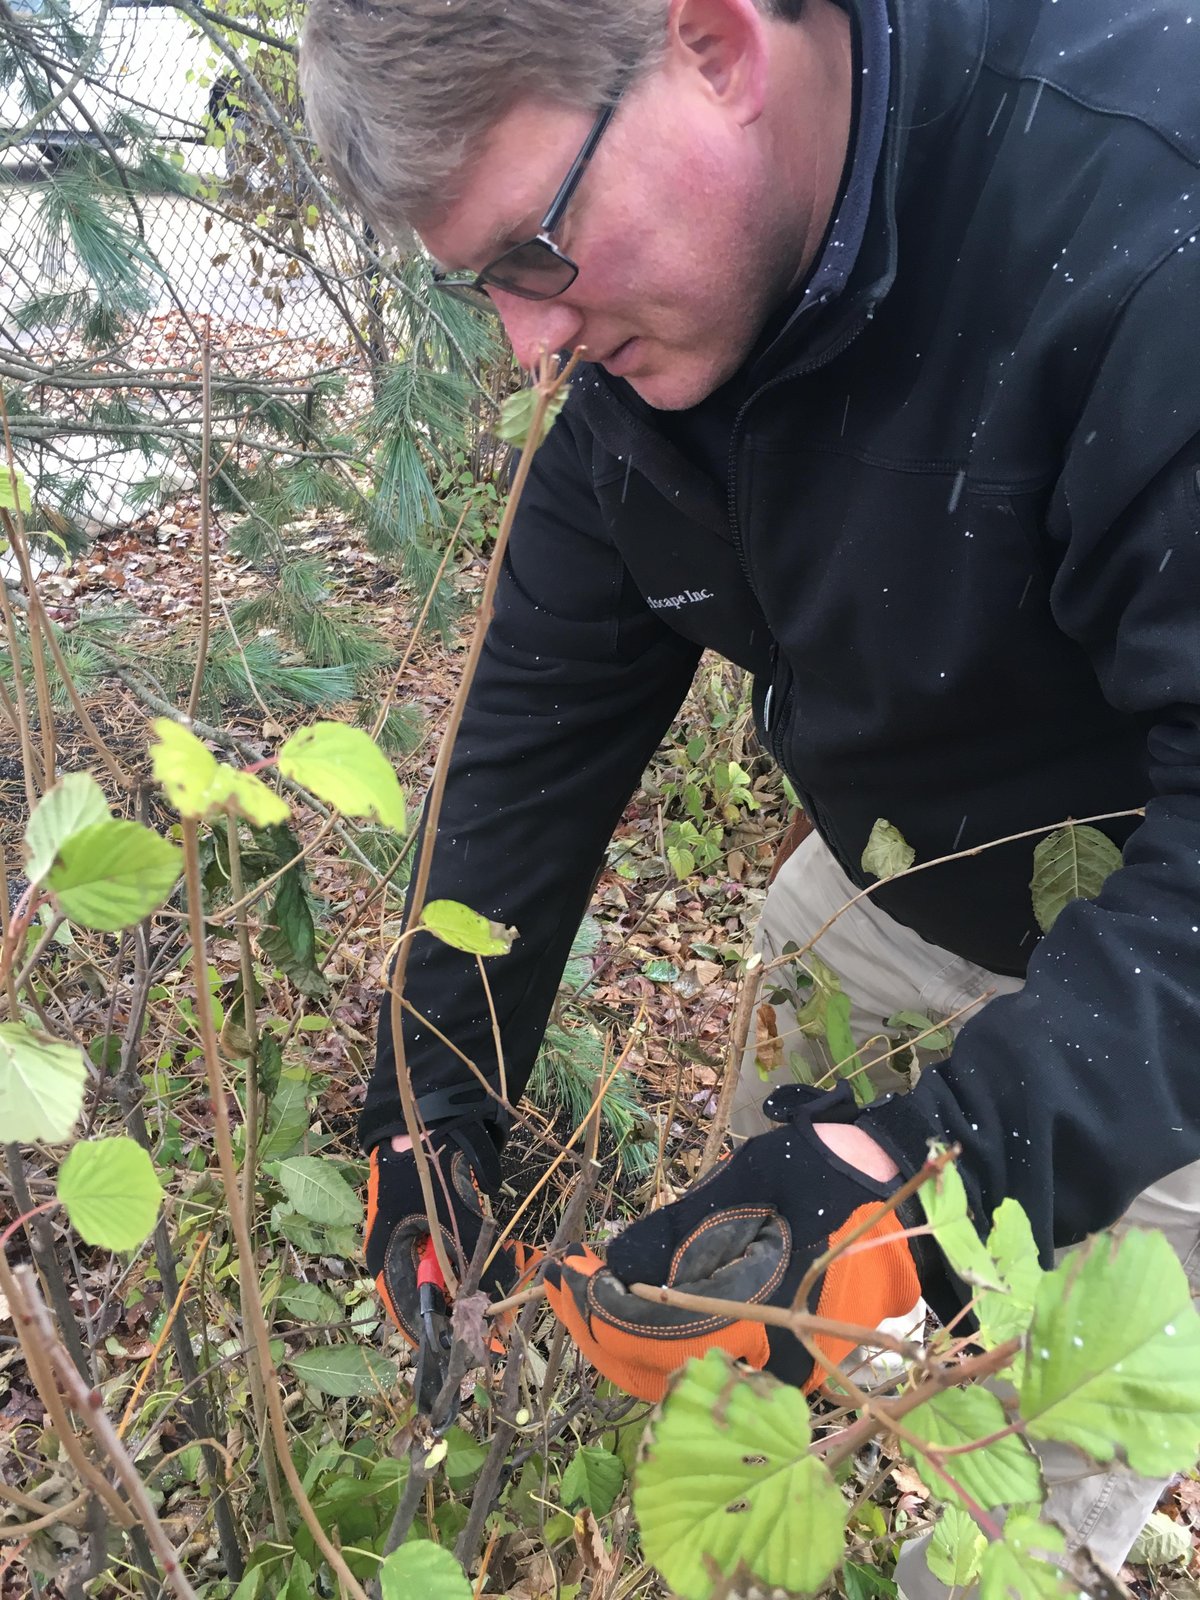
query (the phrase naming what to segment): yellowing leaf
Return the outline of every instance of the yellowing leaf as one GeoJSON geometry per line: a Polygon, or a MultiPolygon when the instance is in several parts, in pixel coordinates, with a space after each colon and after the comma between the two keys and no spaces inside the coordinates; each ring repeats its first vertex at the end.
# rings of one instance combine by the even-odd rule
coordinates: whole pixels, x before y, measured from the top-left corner
{"type": "Polygon", "coordinates": [[[391,764],[363,730],[335,722],[319,722],[297,732],[279,750],[279,770],[348,817],[372,817],[398,833],[406,832],[407,822],[403,792],[391,764]]]}
{"type": "Polygon", "coordinates": [[[915,859],[915,852],[897,828],[885,819],[879,817],[874,824],[861,859],[862,869],[880,879],[890,878],[912,866],[915,859]]]}
{"type": "Polygon", "coordinates": [[[25,831],[25,840],[30,853],[25,872],[30,883],[39,883],[50,869],[63,842],[89,825],[110,819],[109,806],[96,779],[89,772],[74,772],[66,775],[51,788],[34,807],[25,831]]]}
{"type": "MultiPolygon", "coordinates": [[[[525,448],[528,444],[538,402],[537,389],[527,388],[511,395],[504,401],[496,428],[497,437],[520,448],[525,448]]],[[[569,386],[562,386],[546,406],[536,446],[543,442],[565,403],[569,392],[569,386]]]]}
{"type": "Polygon", "coordinates": [[[291,814],[287,803],[256,775],[240,771],[220,762],[192,732],[170,718],[160,717],[151,724],[158,740],[150,746],[153,773],[173,806],[182,816],[198,820],[230,809],[258,829],[286,821],[291,814]]]}
{"type": "Polygon", "coordinates": [[[0,507],[12,512],[18,508],[26,514],[31,510],[31,498],[29,488],[23,475],[15,466],[11,467],[7,462],[0,462],[0,507]]]}
{"type": "Polygon", "coordinates": [[[421,925],[442,941],[464,952],[481,956],[493,956],[507,953],[517,935],[516,930],[490,920],[456,901],[438,900],[427,903],[421,914],[421,925]]]}
{"type": "Polygon", "coordinates": [[[79,1143],[71,1149],[60,1168],[56,1188],[73,1226],[85,1242],[112,1250],[136,1249],[154,1228],[163,1192],[149,1154],[130,1137],[120,1136],[79,1143]]]}
{"type": "Polygon", "coordinates": [[[85,928],[113,931],[133,926],[164,903],[178,879],[183,859],[177,847],[137,822],[111,819],[94,823],[64,839],[45,881],[63,914],[85,928]]]}
{"type": "Polygon", "coordinates": [[[54,1041],[17,1022],[0,1024],[0,1125],[4,1140],[23,1143],[42,1141],[56,1142],[68,1138],[82,1107],[87,1071],[83,1055],[76,1047],[54,1041]]]}

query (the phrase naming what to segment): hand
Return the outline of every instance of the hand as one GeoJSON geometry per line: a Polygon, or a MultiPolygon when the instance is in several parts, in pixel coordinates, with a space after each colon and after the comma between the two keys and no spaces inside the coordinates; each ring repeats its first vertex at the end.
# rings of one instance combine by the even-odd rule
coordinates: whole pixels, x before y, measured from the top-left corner
{"type": "MultiPolygon", "coordinates": [[[[785,1127],[751,1139],[679,1201],[635,1223],[609,1246],[606,1262],[585,1247],[546,1268],[549,1303],[588,1359],[617,1386],[644,1400],[661,1400],[670,1376],[690,1358],[715,1347],[810,1391],[824,1376],[792,1333],[735,1316],[727,1319],[644,1300],[628,1292],[630,1283],[660,1284],[703,1297],[789,1307],[810,1264],[872,1212],[896,1186],[854,1169],[832,1152],[812,1124],[855,1115],[848,1085],[828,1094],[791,1086],[769,1097],[764,1108],[785,1127]]],[[[900,1223],[890,1212],[860,1241],[854,1253],[833,1263],[814,1290],[817,1314],[869,1328],[912,1309],[921,1294],[917,1271],[900,1223]]],[[[848,1354],[858,1340],[818,1335],[814,1341],[833,1364],[848,1354]]]]}
{"type": "MultiPolygon", "coordinates": [[[[383,1303],[403,1335],[415,1347],[419,1344],[421,1327],[417,1271],[430,1227],[411,1149],[406,1138],[400,1151],[395,1139],[371,1150],[365,1245],[367,1263],[383,1303]]],[[[496,1145],[485,1123],[465,1118],[433,1128],[427,1138],[438,1217],[449,1258],[464,1272],[477,1244],[482,1220],[481,1194],[491,1198],[500,1185],[500,1164],[496,1145]],[[454,1242],[456,1230],[462,1253],[454,1242]]],[[[507,1297],[541,1257],[521,1244],[511,1240],[498,1250],[480,1284],[492,1299],[507,1297]]]]}

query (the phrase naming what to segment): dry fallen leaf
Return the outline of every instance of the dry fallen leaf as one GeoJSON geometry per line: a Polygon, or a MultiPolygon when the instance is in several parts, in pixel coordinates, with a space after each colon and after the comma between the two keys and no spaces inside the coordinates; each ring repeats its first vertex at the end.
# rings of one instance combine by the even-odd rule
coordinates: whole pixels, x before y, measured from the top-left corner
{"type": "Polygon", "coordinates": [[[765,1001],[757,1009],[756,1042],[756,1058],[759,1066],[766,1073],[774,1072],[783,1066],[783,1047],[778,1032],[775,1008],[765,1001]]]}

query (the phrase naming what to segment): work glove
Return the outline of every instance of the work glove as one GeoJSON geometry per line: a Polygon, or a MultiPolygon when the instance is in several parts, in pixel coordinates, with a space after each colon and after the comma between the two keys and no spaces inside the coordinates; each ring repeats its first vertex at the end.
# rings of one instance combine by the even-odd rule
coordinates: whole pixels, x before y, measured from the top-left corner
{"type": "MultiPolygon", "coordinates": [[[[397,1153],[386,1140],[371,1150],[365,1241],[367,1265],[386,1309],[411,1345],[419,1347],[422,1325],[417,1273],[431,1232],[412,1151],[397,1153]]],[[[427,1149],[432,1170],[431,1174],[439,1221],[448,1257],[461,1279],[476,1247],[483,1218],[482,1196],[493,1197],[501,1184],[498,1148],[486,1123],[463,1117],[431,1129],[427,1149]]],[[[528,1278],[541,1255],[516,1241],[505,1241],[484,1272],[480,1287],[492,1300],[508,1297],[528,1278]]]]}
{"type": "MultiPolygon", "coordinates": [[[[877,1182],[840,1161],[820,1140],[812,1121],[854,1121],[855,1107],[849,1084],[830,1093],[793,1085],[775,1092],[763,1107],[783,1127],[751,1139],[676,1202],[636,1222],[608,1246],[607,1261],[582,1246],[546,1268],[545,1280],[552,1309],[590,1362],[623,1391],[648,1401],[661,1400],[673,1372],[714,1347],[809,1391],[826,1376],[791,1332],[744,1319],[715,1316],[644,1300],[630,1293],[627,1285],[640,1282],[718,1299],[789,1308],[809,1266],[875,1210],[895,1186],[877,1182]]],[[[815,1284],[808,1307],[819,1315],[869,1328],[913,1310],[922,1290],[902,1224],[890,1212],[815,1284]]],[[[814,1341],[835,1365],[858,1341],[819,1335],[814,1341]]]]}

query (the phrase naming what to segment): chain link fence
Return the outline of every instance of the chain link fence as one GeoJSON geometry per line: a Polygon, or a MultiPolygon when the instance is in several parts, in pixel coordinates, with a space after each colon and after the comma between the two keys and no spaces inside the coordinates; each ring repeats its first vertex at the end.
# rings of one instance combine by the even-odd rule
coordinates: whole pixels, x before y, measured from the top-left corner
{"type": "Polygon", "coordinates": [[[353,223],[321,186],[303,133],[295,71],[295,45],[281,12],[272,28],[204,8],[98,0],[0,0],[0,367],[18,459],[49,521],[88,533],[129,520],[194,469],[201,348],[210,346],[216,396],[238,397],[226,410],[241,438],[265,446],[279,427],[281,406],[312,422],[314,385],[336,373],[370,396],[371,374],[389,354],[386,307],[396,274],[380,262],[371,234],[353,223]]]}

